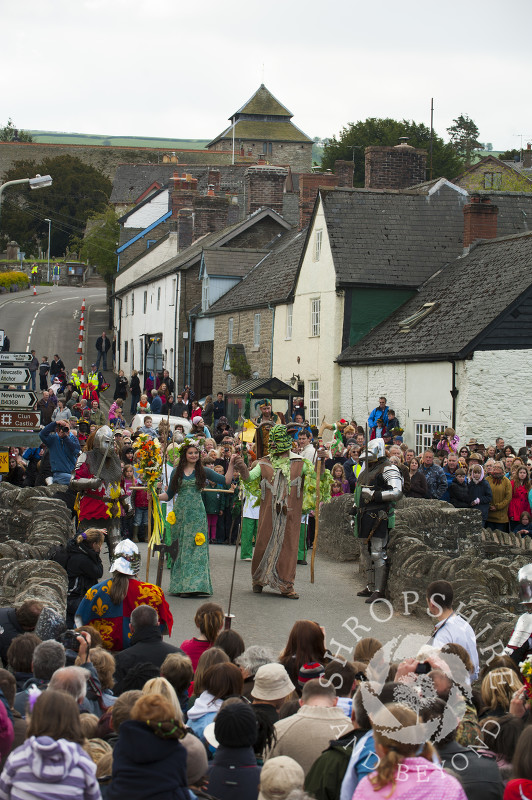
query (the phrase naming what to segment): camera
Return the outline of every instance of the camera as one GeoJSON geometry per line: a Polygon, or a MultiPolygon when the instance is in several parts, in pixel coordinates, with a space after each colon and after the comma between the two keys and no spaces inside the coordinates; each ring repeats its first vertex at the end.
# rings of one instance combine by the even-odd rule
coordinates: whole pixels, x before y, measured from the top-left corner
{"type": "Polygon", "coordinates": [[[417,665],[415,670],[415,674],[421,675],[430,673],[432,669],[432,667],[430,663],[425,661],[426,662],[422,662],[417,665]]]}
{"type": "Polygon", "coordinates": [[[66,630],[59,638],[60,643],[64,646],[65,650],[70,650],[76,653],[79,653],[80,643],[77,638],[79,634],[74,630],[66,630]]]}

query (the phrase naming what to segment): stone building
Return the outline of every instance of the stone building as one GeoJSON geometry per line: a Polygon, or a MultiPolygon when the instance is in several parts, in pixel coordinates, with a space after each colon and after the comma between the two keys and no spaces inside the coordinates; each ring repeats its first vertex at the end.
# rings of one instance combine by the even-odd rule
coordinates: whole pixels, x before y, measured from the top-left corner
{"type": "MultiPolygon", "coordinates": [[[[454,179],[453,183],[465,189],[470,193],[499,191],[510,192],[525,192],[530,193],[532,189],[532,181],[531,176],[516,168],[513,162],[505,162],[495,157],[490,155],[475,163],[454,179]]],[[[526,155],[531,151],[524,151],[526,155]]]]}
{"type": "Polygon", "coordinates": [[[262,83],[259,88],[251,98],[229,118],[231,124],[207,145],[209,151],[226,151],[234,149],[236,159],[237,154],[241,157],[250,156],[267,164],[289,166],[295,172],[309,172],[312,166],[312,140],[291,122],[293,114],[273,96],[262,83]]]}

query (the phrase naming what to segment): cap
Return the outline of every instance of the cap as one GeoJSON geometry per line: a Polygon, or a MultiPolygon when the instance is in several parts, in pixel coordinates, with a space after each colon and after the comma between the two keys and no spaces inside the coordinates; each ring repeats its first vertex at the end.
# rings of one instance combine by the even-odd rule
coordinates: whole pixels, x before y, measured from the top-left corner
{"type": "Polygon", "coordinates": [[[295,789],[303,789],[305,775],[301,766],[293,759],[287,756],[277,756],[266,761],[261,770],[258,800],[284,800],[295,789]]]}
{"type": "Polygon", "coordinates": [[[325,671],[324,666],[318,662],[314,662],[309,664],[305,664],[299,669],[298,676],[298,683],[301,688],[310,680],[319,678],[325,671]]]}
{"type": "Polygon", "coordinates": [[[262,665],[256,672],[252,695],[256,700],[278,700],[288,696],[295,690],[295,688],[284,666],[276,663],[262,665]]]}

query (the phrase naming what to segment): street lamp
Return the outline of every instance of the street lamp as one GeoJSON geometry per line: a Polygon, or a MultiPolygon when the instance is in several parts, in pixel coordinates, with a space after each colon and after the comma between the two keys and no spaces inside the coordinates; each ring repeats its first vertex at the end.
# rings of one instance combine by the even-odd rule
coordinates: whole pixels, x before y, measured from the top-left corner
{"type": "Polygon", "coordinates": [[[0,187],[0,213],[1,211],[2,195],[4,190],[9,187],[22,184],[29,184],[30,189],[46,188],[52,185],[52,177],[49,175],[42,176],[38,174],[38,175],[32,178],[26,178],[4,182],[0,187]]]}
{"type": "Polygon", "coordinates": [[[47,282],[50,283],[50,247],[51,225],[51,220],[46,217],[44,221],[48,223],[48,237],[47,260],[47,282]]]}

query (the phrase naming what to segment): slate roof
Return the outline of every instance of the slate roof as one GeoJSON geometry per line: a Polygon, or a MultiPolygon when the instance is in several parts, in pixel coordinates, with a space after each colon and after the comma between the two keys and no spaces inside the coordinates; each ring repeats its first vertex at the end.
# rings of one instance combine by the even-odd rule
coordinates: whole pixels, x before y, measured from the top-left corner
{"type": "Polygon", "coordinates": [[[240,283],[224,295],[205,312],[204,316],[211,316],[249,308],[263,307],[272,304],[285,302],[292,292],[297,271],[307,233],[307,229],[291,231],[283,235],[276,246],[246,275],[240,283]]]}
{"type": "Polygon", "coordinates": [[[281,104],[265,86],[263,83],[251,98],[232,116],[236,116],[240,114],[257,114],[283,116],[287,116],[292,117],[293,115],[285,106],[281,104]]]}
{"type": "Polygon", "coordinates": [[[250,164],[222,165],[203,165],[169,164],[119,164],[116,170],[110,200],[111,204],[126,203],[134,203],[141,194],[152,184],[156,181],[161,186],[167,186],[176,171],[180,176],[185,172],[198,179],[198,191],[206,190],[208,186],[208,169],[216,169],[220,171],[220,191],[225,192],[237,192],[243,184],[245,171],[250,164]]]}
{"type": "MultiPolygon", "coordinates": [[[[416,288],[439,268],[461,255],[463,251],[463,206],[470,201],[466,191],[441,179],[404,190],[322,189],[320,191],[335,268],[337,287],[349,285],[416,288]]],[[[486,192],[498,208],[498,236],[505,236],[532,229],[532,193],[496,192],[486,192]]]]}
{"type": "MultiPolygon", "coordinates": [[[[235,124],[235,140],[247,140],[272,141],[295,142],[311,142],[312,140],[288,119],[284,121],[252,120],[237,120],[235,124]]],[[[232,124],[227,128],[208,145],[209,147],[220,140],[232,140],[233,136],[233,126],[232,124]]]]}
{"type": "Polygon", "coordinates": [[[343,366],[415,361],[433,361],[465,358],[473,351],[488,328],[508,311],[509,306],[516,302],[532,285],[532,232],[515,236],[483,242],[474,247],[469,254],[458,259],[429,278],[417,294],[357,343],[342,352],[337,360],[343,366]],[[435,309],[406,332],[401,332],[399,323],[422,309],[424,303],[439,303],[435,309]]]}
{"type": "Polygon", "coordinates": [[[204,248],[203,259],[208,277],[219,276],[227,276],[242,277],[248,273],[252,267],[256,265],[258,261],[262,259],[269,250],[246,250],[235,248],[229,248],[215,249],[204,248]]]}

